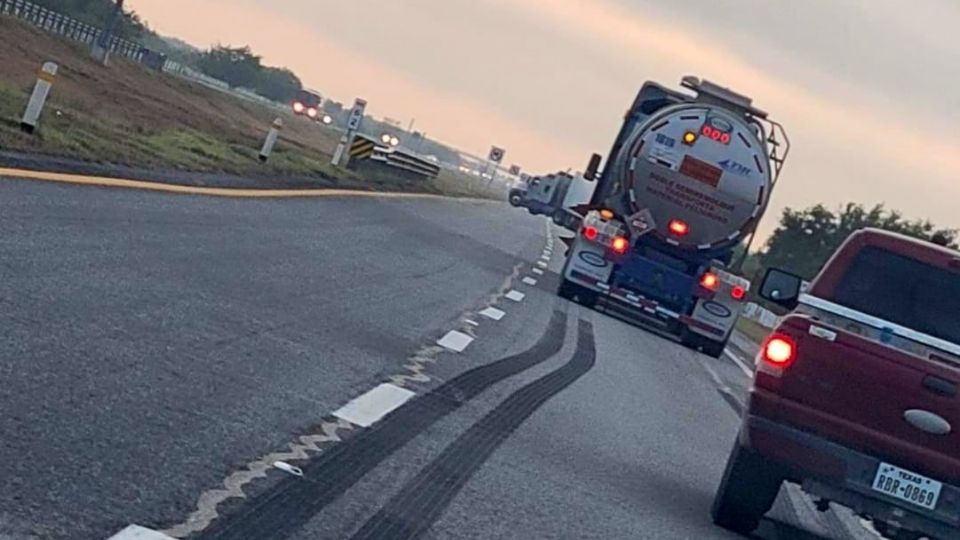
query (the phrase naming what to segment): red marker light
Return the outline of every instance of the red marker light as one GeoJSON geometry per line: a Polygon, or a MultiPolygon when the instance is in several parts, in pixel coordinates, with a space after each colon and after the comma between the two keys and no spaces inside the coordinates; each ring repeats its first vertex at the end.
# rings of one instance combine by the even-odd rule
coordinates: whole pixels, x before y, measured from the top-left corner
{"type": "Polygon", "coordinates": [[[626,252],[629,246],[628,240],[625,237],[615,236],[612,241],[611,246],[614,252],[618,254],[622,254],[626,252]]]}
{"type": "Polygon", "coordinates": [[[586,239],[591,240],[595,240],[598,235],[598,229],[594,227],[590,226],[586,226],[583,230],[583,235],[586,239]]]}
{"type": "Polygon", "coordinates": [[[787,368],[795,359],[796,348],[795,343],[790,337],[779,334],[775,334],[769,337],[763,349],[763,359],[770,364],[782,368],[787,368]]]}
{"type": "Polygon", "coordinates": [[[731,297],[735,300],[743,300],[746,295],[746,291],[744,287],[738,286],[734,286],[731,291],[731,297]]]}
{"type": "Polygon", "coordinates": [[[700,284],[705,288],[712,291],[716,290],[719,284],[719,279],[717,275],[711,272],[706,272],[701,278],[700,284]]]}
{"type": "Polygon", "coordinates": [[[674,219],[669,222],[668,226],[668,230],[673,234],[679,236],[684,236],[689,233],[689,227],[687,223],[683,221],[678,219],[674,219]]]}

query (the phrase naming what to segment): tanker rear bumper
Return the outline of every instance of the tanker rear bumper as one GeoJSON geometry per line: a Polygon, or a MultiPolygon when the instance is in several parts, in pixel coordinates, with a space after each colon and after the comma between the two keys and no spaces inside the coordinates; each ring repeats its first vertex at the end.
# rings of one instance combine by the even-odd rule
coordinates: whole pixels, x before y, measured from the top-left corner
{"type": "Polygon", "coordinates": [[[600,282],[573,269],[566,278],[577,284],[598,293],[598,306],[603,308],[604,312],[614,312],[622,318],[644,325],[655,324],[673,334],[678,334],[681,327],[686,326],[697,330],[702,334],[715,336],[716,340],[723,340],[726,334],[725,330],[717,328],[689,316],[664,307],[654,300],[648,299],[642,295],[624,288],[612,287],[606,283],[600,282]]]}

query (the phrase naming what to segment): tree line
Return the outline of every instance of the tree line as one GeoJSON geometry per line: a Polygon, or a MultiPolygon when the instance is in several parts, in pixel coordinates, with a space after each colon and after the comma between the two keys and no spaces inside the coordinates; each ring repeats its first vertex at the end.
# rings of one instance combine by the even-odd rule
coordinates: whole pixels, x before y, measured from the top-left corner
{"type": "Polygon", "coordinates": [[[882,229],[929,241],[937,241],[956,249],[958,238],[958,229],[938,227],[929,220],[921,219],[908,219],[899,211],[886,208],[882,203],[869,207],[855,203],[847,203],[833,210],[822,204],[798,210],[787,208],[783,210],[778,227],[759,251],[750,256],[744,266],[744,273],[748,276],[754,276],[757,284],[766,268],[775,267],[793,272],[808,280],[814,278],[822,266],[838,247],[853,233],[863,228],[869,227],[882,229]]]}
{"type": "MultiPolygon", "coordinates": [[[[191,66],[210,76],[224,81],[233,87],[250,89],[262,96],[280,102],[289,102],[303,86],[299,78],[289,69],[263,65],[261,57],[257,55],[247,46],[239,47],[215,46],[205,51],[197,51],[163,38],[157,34],[133,11],[124,6],[123,13],[115,27],[115,33],[122,38],[138,42],[177,61],[191,66]]],[[[116,5],[115,0],[30,0],[44,7],[62,13],[99,28],[107,27],[116,5]]]]}

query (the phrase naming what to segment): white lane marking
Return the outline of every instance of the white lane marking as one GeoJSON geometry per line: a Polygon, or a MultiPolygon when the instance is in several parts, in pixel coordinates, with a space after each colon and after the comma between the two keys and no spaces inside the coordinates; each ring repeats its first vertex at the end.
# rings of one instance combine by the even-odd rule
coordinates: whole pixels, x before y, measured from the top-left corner
{"type": "Polygon", "coordinates": [[[550,258],[550,256],[545,254],[541,256],[541,260],[543,260],[549,262],[550,258]]]}
{"type": "Polygon", "coordinates": [[[479,326],[479,324],[478,322],[471,319],[465,319],[465,322],[470,325],[475,326],[479,326]]]}
{"type": "Polygon", "coordinates": [[[546,263],[542,261],[538,261],[536,263],[538,267],[545,268],[548,266],[547,263],[546,263]]]}
{"type": "Polygon", "coordinates": [[[503,311],[493,307],[489,307],[479,312],[479,314],[493,320],[498,321],[504,317],[506,313],[503,311]]]}
{"type": "Polygon", "coordinates": [[[437,340],[437,344],[454,352],[462,352],[474,339],[473,337],[459,331],[451,330],[441,338],[437,340]]]}
{"type": "Polygon", "coordinates": [[[175,539],[160,532],[136,525],[131,524],[119,532],[109,538],[108,540],[175,540],[175,539]]]}
{"type": "Polygon", "coordinates": [[[414,392],[389,383],[383,383],[351,401],[333,413],[337,417],[363,427],[368,427],[402,405],[411,398],[415,396],[414,392]]]}
{"type": "Polygon", "coordinates": [[[535,285],[537,284],[537,280],[531,277],[527,277],[523,278],[522,282],[528,285],[535,285]]]}
{"type": "Polygon", "coordinates": [[[544,273],[544,271],[542,269],[538,268],[534,268],[532,269],[533,273],[534,273],[538,275],[543,275],[544,273]]]}
{"type": "Polygon", "coordinates": [[[754,376],[753,370],[748,367],[747,363],[736,354],[732,352],[728,348],[724,350],[724,355],[731,359],[741,370],[747,377],[752,379],[754,376]]]}
{"type": "Polygon", "coordinates": [[[506,294],[506,298],[516,302],[520,302],[525,298],[525,294],[515,290],[512,290],[506,294]]]}

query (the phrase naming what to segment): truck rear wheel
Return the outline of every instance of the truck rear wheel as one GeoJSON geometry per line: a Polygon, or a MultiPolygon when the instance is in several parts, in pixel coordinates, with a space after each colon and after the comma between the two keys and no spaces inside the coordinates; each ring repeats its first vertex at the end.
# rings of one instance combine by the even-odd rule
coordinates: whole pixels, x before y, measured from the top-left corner
{"type": "Polygon", "coordinates": [[[561,277],[561,282],[558,289],[558,295],[561,297],[571,301],[574,301],[588,307],[593,307],[596,303],[598,297],[597,293],[561,277]]]}
{"type": "Polygon", "coordinates": [[[778,467],[751,451],[735,444],[728,461],[722,480],[715,497],[711,510],[711,515],[715,524],[732,531],[746,535],[756,530],[762,517],[773,505],[783,481],[782,473],[778,467]]]}
{"type": "Polygon", "coordinates": [[[725,350],[728,340],[718,341],[707,339],[702,339],[701,344],[701,351],[706,355],[716,358],[720,358],[725,350]]]}

